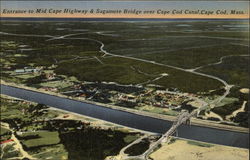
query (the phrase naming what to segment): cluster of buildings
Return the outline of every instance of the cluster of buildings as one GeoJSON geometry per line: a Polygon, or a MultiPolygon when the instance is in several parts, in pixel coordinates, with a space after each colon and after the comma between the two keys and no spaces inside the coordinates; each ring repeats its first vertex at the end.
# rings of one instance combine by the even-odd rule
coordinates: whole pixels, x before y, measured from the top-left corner
{"type": "MultiPolygon", "coordinates": [[[[72,85],[68,91],[62,93],[69,96],[78,97],[83,99],[87,99],[95,101],[99,101],[105,103],[121,104],[126,107],[127,106],[152,106],[156,107],[173,109],[180,108],[183,102],[190,100],[190,96],[194,95],[188,95],[182,94],[177,91],[173,90],[162,90],[152,87],[144,88],[141,90],[134,90],[130,88],[121,89],[119,85],[113,84],[88,83],[87,83],[72,83],[72,85]]],[[[52,81],[57,79],[55,72],[44,72],[42,67],[23,67],[25,68],[15,70],[15,74],[22,74],[39,73],[43,81],[52,81]]],[[[58,92],[58,88],[54,87],[42,87],[41,89],[46,90],[44,91],[58,92]]]]}
{"type": "Polygon", "coordinates": [[[92,83],[90,84],[74,84],[71,89],[71,90],[67,92],[69,96],[78,97],[80,98],[87,99],[95,101],[99,101],[110,103],[117,105],[120,105],[125,107],[138,106],[152,106],[161,108],[178,109],[182,106],[184,102],[191,100],[194,95],[190,95],[166,90],[160,90],[153,88],[144,88],[143,91],[134,92],[128,93],[121,91],[123,90],[118,90],[109,88],[101,87],[97,84],[96,85],[92,83]]]}
{"type": "Polygon", "coordinates": [[[136,96],[129,94],[124,94],[118,93],[118,97],[117,100],[122,101],[130,102],[135,103],[138,101],[136,96]]]}
{"type": "Polygon", "coordinates": [[[21,69],[16,69],[15,72],[17,74],[22,74],[35,73],[39,73],[43,70],[42,69],[37,67],[38,68],[27,67],[25,67],[21,69]]]}
{"type": "Polygon", "coordinates": [[[121,93],[117,93],[113,98],[113,100],[115,103],[117,102],[125,104],[130,104],[132,103],[137,106],[143,106],[145,105],[157,107],[164,108],[174,109],[181,108],[182,104],[187,101],[190,100],[190,97],[188,96],[178,94],[174,94],[170,93],[166,90],[167,91],[163,90],[144,89],[146,90],[142,93],[137,95],[121,93]]]}

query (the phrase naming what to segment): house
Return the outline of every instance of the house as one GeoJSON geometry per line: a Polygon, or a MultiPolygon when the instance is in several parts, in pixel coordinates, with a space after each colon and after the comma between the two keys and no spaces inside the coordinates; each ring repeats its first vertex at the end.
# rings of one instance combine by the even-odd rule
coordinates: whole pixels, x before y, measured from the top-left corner
{"type": "Polygon", "coordinates": [[[46,79],[51,80],[55,79],[56,74],[54,73],[48,73],[44,76],[46,76],[46,79]]]}
{"type": "Polygon", "coordinates": [[[50,91],[54,92],[58,91],[57,88],[49,87],[42,87],[42,89],[44,89],[46,91],[50,91]]]}
{"type": "Polygon", "coordinates": [[[68,118],[70,116],[68,115],[64,115],[63,118],[68,118]]]}
{"type": "Polygon", "coordinates": [[[16,68],[15,73],[20,74],[26,73],[25,72],[25,70],[23,69],[17,69],[16,68]]]}
{"type": "Polygon", "coordinates": [[[40,69],[32,68],[25,67],[22,69],[17,69],[16,68],[15,73],[20,74],[33,73],[41,72],[40,71],[40,69]]]}

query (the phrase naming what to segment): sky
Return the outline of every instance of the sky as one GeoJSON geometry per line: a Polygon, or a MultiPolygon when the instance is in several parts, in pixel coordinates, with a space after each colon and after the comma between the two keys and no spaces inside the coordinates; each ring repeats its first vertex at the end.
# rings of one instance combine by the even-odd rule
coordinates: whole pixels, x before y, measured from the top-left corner
{"type": "Polygon", "coordinates": [[[245,1],[238,2],[226,1],[1,1],[1,17],[53,17],[60,18],[58,17],[79,18],[142,18],[249,18],[249,2],[245,1]],[[98,9],[107,10],[112,10],[135,9],[144,11],[147,10],[153,10],[156,12],[153,14],[142,14],[144,13],[138,15],[134,14],[107,14],[89,13],[92,8],[95,12],[97,8],[98,9]],[[31,13],[19,14],[3,13],[4,10],[35,10],[40,8],[43,9],[47,9],[45,13],[31,13]],[[77,14],[63,13],[65,8],[70,9],[88,10],[87,14],[77,14]],[[193,14],[189,13],[189,11],[197,11],[198,9],[200,13],[202,9],[204,13],[207,11],[213,12],[214,13],[209,15],[205,14],[193,14]],[[243,14],[231,14],[231,10],[243,11],[243,14]],[[165,15],[157,12],[157,10],[170,11],[170,13],[165,15]],[[61,13],[47,13],[51,10],[62,10],[61,13]],[[183,11],[178,14],[173,14],[173,10],[183,11]],[[226,10],[226,14],[222,14],[224,10],[226,10]],[[185,13],[187,10],[188,14],[185,13]]]}

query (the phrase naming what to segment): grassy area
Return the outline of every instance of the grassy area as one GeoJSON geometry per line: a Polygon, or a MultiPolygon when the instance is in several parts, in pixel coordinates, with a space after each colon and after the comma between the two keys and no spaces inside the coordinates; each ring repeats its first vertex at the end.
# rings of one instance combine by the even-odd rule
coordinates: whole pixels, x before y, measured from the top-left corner
{"type": "Polygon", "coordinates": [[[64,88],[71,86],[72,86],[72,83],[65,81],[52,81],[48,82],[44,82],[38,84],[41,86],[46,87],[55,87],[59,89],[64,88]]]}
{"type": "Polygon", "coordinates": [[[21,118],[22,116],[21,108],[22,109],[24,109],[28,108],[28,105],[22,104],[18,104],[18,102],[9,102],[12,101],[7,99],[1,98],[1,120],[4,120],[2,121],[9,119],[21,118]]]}
{"type": "Polygon", "coordinates": [[[238,98],[230,97],[225,97],[221,102],[216,105],[216,107],[221,107],[222,106],[231,104],[240,100],[238,98]]]}
{"type": "Polygon", "coordinates": [[[136,109],[149,112],[153,113],[157,113],[162,114],[174,116],[178,115],[178,112],[173,110],[161,108],[152,106],[143,106],[141,107],[135,107],[136,109]]]}
{"type": "Polygon", "coordinates": [[[11,131],[5,128],[1,127],[0,130],[0,141],[2,141],[9,140],[11,137],[11,131]]]}
{"type": "Polygon", "coordinates": [[[11,131],[5,128],[1,127],[0,128],[0,134],[1,136],[9,133],[10,131],[11,133],[11,131]]]}
{"type": "Polygon", "coordinates": [[[126,143],[130,143],[134,141],[140,137],[139,135],[135,136],[136,135],[127,135],[127,136],[123,138],[126,143]]]}
{"type": "Polygon", "coordinates": [[[25,79],[32,78],[36,76],[35,74],[22,74],[14,76],[18,78],[25,79]]]}
{"type": "Polygon", "coordinates": [[[33,147],[38,147],[52,145],[58,144],[60,141],[58,132],[54,132],[40,131],[41,132],[37,131],[38,132],[24,133],[18,137],[21,139],[22,144],[28,149],[32,148],[33,147]],[[28,138],[31,137],[33,138],[28,138]]]}
{"type": "Polygon", "coordinates": [[[37,158],[38,159],[45,159],[51,157],[53,157],[53,159],[58,160],[56,159],[61,160],[68,160],[68,154],[63,145],[61,144],[57,144],[57,145],[42,147],[38,148],[40,149],[35,149],[32,151],[33,155],[33,157],[37,158]]]}
{"type": "Polygon", "coordinates": [[[14,148],[14,144],[10,144],[6,145],[6,146],[2,148],[1,156],[2,160],[6,160],[10,158],[16,157],[20,157],[21,155],[19,151],[18,151],[14,148]]]}
{"type": "Polygon", "coordinates": [[[44,125],[42,124],[33,123],[33,121],[43,121],[49,118],[53,118],[58,116],[58,112],[48,112],[47,107],[43,105],[20,101],[19,100],[15,101],[11,99],[9,99],[1,98],[1,121],[5,122],[10,124],[10,127],[16,128],[20,128],[20,126],[23,130],[28,131],[26,130],[40,129],[44,127],[44,125]]]}
{"type": "Polygon", "coordinates": [[[199,146],[202,147],[213,147],[214,145],[202,142],[194,141],[187,141],[188,144],[193,145],[199,146]]]}

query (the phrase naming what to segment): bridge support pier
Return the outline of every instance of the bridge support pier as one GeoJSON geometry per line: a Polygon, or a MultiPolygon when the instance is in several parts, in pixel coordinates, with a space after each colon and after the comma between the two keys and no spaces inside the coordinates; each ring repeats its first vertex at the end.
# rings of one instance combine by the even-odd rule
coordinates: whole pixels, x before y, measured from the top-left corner
{"type": "Polygon", "coordinates": [[[185,124],[190,125],[191,125],[191,120],[189,119],[187,120],[186,120],[185,124]]]}

